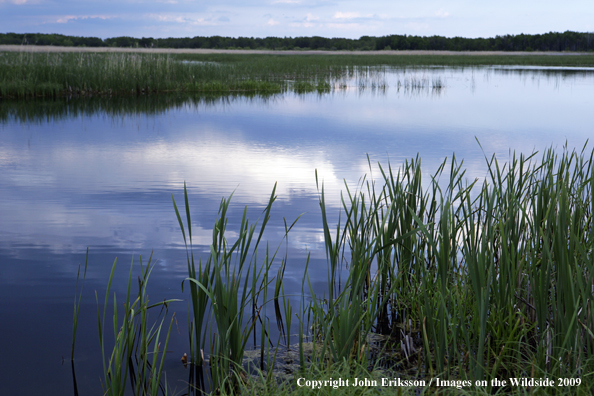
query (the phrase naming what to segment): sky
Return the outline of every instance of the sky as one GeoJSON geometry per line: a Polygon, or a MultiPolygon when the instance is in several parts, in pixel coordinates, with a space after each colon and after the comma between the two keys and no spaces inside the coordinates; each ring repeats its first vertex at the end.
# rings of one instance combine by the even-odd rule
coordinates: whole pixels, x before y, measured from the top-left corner
{"type": "Polygon", "coordinates": [[[511,34],[537,34],[568,31],[594,32],[594,2],[590,0],[567,0],[563,2],[556,0],[500,0],[496,1],[454,0],[445,1],[421,0],[198,0],[0,0],[0,33],[54,33],[78,36],[91,36],[103,38],[122,36],[163,38],[204,36],[285,37],[312,36],[358,38],[365,35],[378,36],[401,34],[426,36],[437,35],[449,37],[459,36],[472,38],[511,34]]]}

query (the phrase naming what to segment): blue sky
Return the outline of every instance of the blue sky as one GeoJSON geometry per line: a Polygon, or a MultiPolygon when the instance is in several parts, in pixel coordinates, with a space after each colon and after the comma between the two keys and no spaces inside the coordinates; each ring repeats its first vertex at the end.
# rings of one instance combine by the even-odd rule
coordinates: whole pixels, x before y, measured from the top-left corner
{"type": "Polygon", "coordinates": [[[594,2],[590,0],[547,1],[525,0],[474,1],[466,0],[435,1],[431,0],[368,0],[364,1],[336,0],[146,0],[0,0],[0,33],[56,33],[81,36],[94,36],[105,38],[119,36],[149,37],[238,36],[258,37],[275,36],[313,36],[358,38],[363,35],[378,36],[393,34],[458,36],[469,37],[491,37],[497,35],[526,33],[531,34],[570,30],[583,32],[594,31],[594,2]]]}

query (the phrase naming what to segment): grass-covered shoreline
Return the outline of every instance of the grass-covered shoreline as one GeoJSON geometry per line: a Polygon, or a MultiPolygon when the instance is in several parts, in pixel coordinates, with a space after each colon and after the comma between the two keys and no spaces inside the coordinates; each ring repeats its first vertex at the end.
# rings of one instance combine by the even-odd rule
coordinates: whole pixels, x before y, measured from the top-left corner
{"type": "Polygon", "coordinates": [[[387,67],[445,66],[450,67],[461,67],[498,65],[589,67],[594,66],[594,55],[575,55],[553,56],[531,55],[415,55],[399,56],[378,54],[368,55],[285,55],[223,53],[201,54],[108,53],[81,52],[0,52],[0,99],[37,97],[142,95],[167,92],[207,92],[223,94],[234,92],[280,93],[285,92],[330,92],[340,81],[360,73],[365,74],[378,66],[387,67]]]}
{"type": "MultiPolygon", "coordinates": [[[[382,378],[425,381],[425,385],[405,387],[353,386],[340,389],[350,394],[555,394],[590,395],[594,389],[594,190],[594,151],[583,151],[548,150],[541,155],[512,155],[506,164],[486,157],[489,172],[485,180],[467,181],[462,163],[453,158],[442,163],[427,183],[423,182],[420,158],[408,160],[399,169],[380,165],[381,179],[377,182],[363,178],[355,190],[345,185],[338,223],[329,220],[335,210],[326,206],[323,181],[316,178],[328,268],[327,287],[322,294],[314,292],[306,266],[299,295],[286,294],[283,281],[287,258],[262,238],[276,197],[274,188],[259,221],[250,221],[245,213],[233,240],[227,239],[229,198],[222,200],[213,232],[209,258],[204,261],[193,257],[190,198],[187,192],[174,206],[187,250],[188,275],[183,284],[191,304],[188,363],[204,371],[212,394],[309,394],[313,390],[299,386],[298,377],[313,380],[382,378]],[[289,348],[295,349],[289,381],[280,381],[275,368],[289,348]],[[512,386],[509,378],[551,379],[555,386],[512,386]],[[258,339],[257,359],[247,367],[245,362],[246,344],[258,339]],[[482,382],[482,386],[437,387],[435,380],[482,382]],[[371,334],[384,335],[380,353],[373,352],[371,334]],[[494,378],[507,381],[507,386],[491,382],[494,378]],[[272,327],[278,328],[279,335],[273,337],[272,327]],[[291,341],[290,328],[298,330],[291,341]],[[315,341],[307,349],[306,339],[315,341]]],[[[105,381],[130,367],[109,363],[105,381]]],[[[130,354],[132,344],[116,344],[111,356],[130,354]]],[[[285,237],[290,237],[291,219],[285,221],[285,237]]],[[[331,394],[333,386],[325,386],[319,394],[331,394]]],[[[153,358],[141,352],[140,363],[153,358]]],[[[117,338],[119,324],[115,316],[114,333],[117,338]]],[[[146,284],[142,281],[139,302],[146,284]]],[[[153,380],[151,389],[159,389],[153,380]]]]}

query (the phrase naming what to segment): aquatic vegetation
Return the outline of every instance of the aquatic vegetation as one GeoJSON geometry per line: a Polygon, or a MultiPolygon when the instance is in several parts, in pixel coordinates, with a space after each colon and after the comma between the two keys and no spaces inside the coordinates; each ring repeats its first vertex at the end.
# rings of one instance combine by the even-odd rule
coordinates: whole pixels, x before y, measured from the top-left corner
{"type": "Polygon", "coordinates": [[[190,336],[192,340],[191,360],[192,364],[202,365],[202,348],[205,342],[205,335],[201,334],[208,303],[216,324],[217,333],[211,338],[212,348],[209,364],[212,380],[212,390],[229,390],[236,389],[240,380],[245,377],[243,362],[246,345],[252,333],[262,307],[257,307],[262,293],[266,301],[266,289],[269,283],[269,274],[277,252],[271,252],[267,245],[262,262],[258,263],[258,248],[270,216],[272,205],[276,198],[275,187],[266,206],[258,235],[254,243],[254,238],[257,224],[250,224],[247,215],[247,207],[244,211],[238,237],[234,243],[230,243],[225,236],[227,224],[227,213],[231,197],[221,200],[218,219],[213,229],[213,240],[210,257],[204,266],[199,260],[197,273],[192,249],[191,219],[187,191],[184,187],[184,193],[188,234],[187,240],[184,226],[174,198],[172,197],[176,214],[186,245],[191,296],[194,318],[191,328],[195,331],[190,336]],[[248,320],[244,320],[244,315],[250,306],[252,315],[248,320]]]}
{"type": "Polygon", "coordinates": [[[300,93],[317,91],[321,93],[330,91],[331,84],[337,73],[344,74],[344,67],[320,68],[316,64],[305,68],[302,62],[291,64],[274,62],[270,64],[248,57],[241,62],[184,61],[181,57],[163,54],[113,53],[60,53],[44,54],[28,52],[0,53],[0,98],[48,97],[53,98],[64,96],[73,97],[100,96],[145,95],[168,92],[199,92],[225,94],[247,92],[260,92],[270,94],[293,90],[300,93]]]}
{"type": "Polygon", "coordinates": [[[118,314],[118,306],[116,295],[113,296],[113,348],[110,354],[106,354],[105,328],[107,311],[111,286],[114,276],[117,260],[114,261],[108,282],[102,316],[100,312],[99,301],[97,297],[99,339],[103,360],[103,374],[102,384],[105,395],[124,395],[129,380],[135,395],[150,395],[155,396],[160,393],[167,394],[166,385],[162,384],[163,369],[173,322],[172,317],[168,327],[164,327],[165,316],[159,322],[159,317],[168,310],[168,304],[179,300],[166,300],[153,304],[149,304],[147,289],[149,277],[153,267],[151,263],[152,255],[144,267],[140,256],[140,274],[138,278],[138,294],[135,300],[131,300],[133,261],[131,265],[122,321],[118,314]],[[149,309],[162,308],[157,319],[149,319],[149,309]],[[162,346],[163,339],[161,333],[163,329],[168,329],[162,346]]]}
{"type": "MultiPolygon", "coordinates": [[[[87,267],[88,269],[88,247],[87,251],[81,286],[80,293],[78,296],[75,294],[74,304],[73,323],[72,347],[71,350],[71,361],[74,361],[74,354],[76,338],[80,308],[80,303],[82,299],[82,293],[84,285],[84,281],[86,277],[87,267]]],[[[77,275],[76,288],[77,293],[78,291],[78,285],[80,278],[80,264],[79,266],[77,275]]]]}
{"type": "MultiPolygon", "coordinates": [[[[225,94],[247,92],[269,93],[290,92],[304,93],[311,92],[325,93],[345,85],[345,79],[376,72],[377,68],[431,66],[524,65],[569,66],[594,66],[594,57],[590,55],[570,56],[508,56],[386,55],[316,55],[196,54],[108,53],[43,53],[23,51],[19,52],[0,52],[0,98],[59,97],[145,95],[168,92],[201,92],[225,94]]],[[[374,78],[358,78],[356,84],[359,88],[386,89],[385,80],[374,78]]],[[[430,82],[412,81],[403,81],[402,85],[414,87],[431,85],[432,89],[443,87],[443,82],[435,80],[430,82]]]]}
{"type": "MultiPolygon", "coordinates": [[[[462,390],[473,394],[522,393],[526,389],[493,385],[492,378],[578,378],[581,385],[559,389],[562,394],[589,394],[594,388],[594,284],[593,227],[594,151],[587,153],[585,145],[581,152],[548,150],[540,157],[511,154],[508,163],[485,157],[490,172],[484,180],[466,180],[463,165],[455,156],[441,164],[427,183],[422,180],[421,159],[406,160],[399,169],[379,165],[380,179],[364,177],[353,191],[346,183],[340,208],[327,207],[323,181],[317,180],[328,270],[327,288],[322,294],[316,293],[309,278],[307,262],[298,306],[293,306],[282,285],[287,261],[283,257],[275,275],[272,269],[279,250],[260,245],[276,197],[274,188],[259,223],[250,223],[244,210],[235,242],[226,239],[230,198],[221,200],[208,261],[194,260],[188,191],[184,188],[185,226],[174,198],[173,202],[187,252],[188,276],[183,285],[189,285],[192,309],[189,331],[191,355],[187,362],[206,371],[211,385],[205,389],[218,394],[256,393],[295,394],[307,391],[295,382],[300,378],[396,378],[418,382],[407,391],[415,393],[433,392],[432,378],[481,384],[462,390]],[[247,360],[246,343],[259,332],[259,349],[247,360]],[[298,349],[291,352],[291,316],[297,319],[298,349]],[[273,302],[279,336],[273,334],[266,311],[273,302]],[[280,365],[287,356],[299,364],[280,365]],[[291,380],[282,380],[276,362],[291,380]],[[329,212],[339,209],[340,215],[335,219],[329,212]]],[[[154,391],[160,382],[164,353],[157,346],[163,320],[155,328],[147,329],[145,315],[150,307],[144,291],[150,270],[145,267],[137,300],[131,303],[129,286],[123,325],[119,323],[114,297],[114,351],[104,363],[106,388],[116,393],[125,383],[131,356],[139,354],[140,362],[133,371],[136,392],[154,391]],[[146,356],[150,342],[155,343],[152,361],[146,356]],[[136,334],[140,335],[140,348],[133,352],[136,334]],[[141,315],[140,332],[134,331],[139,311],[141,315]]],[[[106,310],[99,316],[101,347],[106,310]]],[[[373,385],[360,389],[364,392],[377,393],[373,385]]],[[[285,238],[296,222],[285,226],[285,238]]],[[[446,394],[454,389],[439,389],[446,394]]]]}
{"type": "Polygon", "coordinates": [[[592,255],[592,189],[594,185],[591,154],[564,151],[560,157],[550,149],[537,162],[536,154],[511,158],[503,167],[496,158],[488,159],[489,177],[482,183],[465,181],[462,165],[453,157],[448,170],[445,160],[431,179],[429,190],[422,189],[420,158],[405,162],[399,172],[381,167],[383,186],[364,179],[356,193],[346,188],[342,211],[343,218],[332,228],[329,223],[322,184],[320,198],[328,264],[328,291],[322,298],[309,287],[311,302],[297,318],[301,321],[308,310],[312,316],[314,340],[320,340],[308,360],[325,366],[347,361],[369,364],[368,333],[379,332],[391,336],[392,343],[400,344],[400,351],[393,355],[400,368],[420,365],[423,369],[416,372],[416,378],[434,377],[485,381],[484,391],[491,392],[490,378],[529,377],[537,372],[550,377],[579,377],[587,384],[594,360],[593,308],[594,263],[592,255]],[[349,277],[342,285],[337,274],[345,267],[349,277]],[[444,184],[438,180],[444,175],[449,178],[444,184]]]}

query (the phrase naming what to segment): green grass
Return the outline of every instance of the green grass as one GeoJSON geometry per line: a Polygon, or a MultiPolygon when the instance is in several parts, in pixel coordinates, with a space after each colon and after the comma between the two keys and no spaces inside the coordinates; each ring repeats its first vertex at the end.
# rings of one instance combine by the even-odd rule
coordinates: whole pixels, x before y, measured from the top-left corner
{"type": "MultiPolygon", "coordinates": [[[[101,96],[144,95],[167,92],[206,92],[222,94],[237,93],[250,93],[315,92],[324,93],[332,90],[347,78],[359,77],[358,85],[382,84],[369,76],[383,71],[376,66],[391,67],[440,66],[459,67],[494,65],[594,66],[594,55],[538,56],[481,56],[409,55],[405,56],[387,55],[299,55],[177,54],[173,55],[129,53],[64,53],[4,52],[0,55],[0,98],[55,97],[64,96],[101,96]]],[[[441,84],[433,81],[432,86],[441,84]]]]}
{"type": "Polygon", "coordinates": [[[216,333],[211,338],[212,351],[209,363],[212,381],[212,389],[223,391],[230,391],[238,388],[241,378],[245,377],[243,362],[246,345],[254,329],[262,307],[257,308],[261,293],[266,302],[266,289],[270,283],[269,274],[278,250],[271,252],[267,244],[262,262],[258,262],[258,248],[270,216],[272,205],[276,198],[274,187],[265,210],[259,232],[255,233],[258,224],[251,224],[247,217],[247,206],[244,210],[238,237],[235,242],[229,242],[225,235],[228,220],[227,215],[231,197],[221,200],[218,219],[213,229],[213,240],[210,257],[204,265],[199,260],[197,272],[192,247],[191,219],[187,191],[184,186],[184,195],[186,211],[187,239],[184,225],[173,195],[172,200],[186,246],[190,289],[194,320],[189,326],[195,331],[190,335],[192,347],[191,352],[191,362],[202,367],[201,351],[205,342],[205,335],[201,335],[208,304],[216,325],[216,333]],[[252,314],[249,319],[244,320],[244,314],[250,310],[252,314]]]}
{"type": "MultiPolygon", "coordinates": [[[[204,263],[194,261],[188,192],[184,189],[185,225],[174,199],[174,207],[187,248],[188,278],[192,308],[190,330],[191,362],[206,370],[214,394],[309,394],[313,390],[298,386],[297,379],[397,378],[429,382],[433,380],[484,382],[480,387],[442,388],[427,385],[408,388],[352,387],[341,389],[350,394],[590,394],[594,389],[594,205],[594,151],[547,151],[540,155],[511,155],[507,163],[485,157],[489,175],[483,180],[467,181],[463,164],[454,157],[443,162],[428,181],[422,181],[421,158],[410,159],[397,169],[379,164],[380,180],[363,178],[354,190],[345,185],[337,222],[329,220],[337,208],[327,207],[323,182],[317,179],[328,268],[327,289],[321,296],[314,293],[306,267],[300,296],[287,295],[282,282],[287,258],[283,258],[276,275],[272,270],[278,250],[260,244],[276,197],[274,188],[259,223],[250,223],[245,210],[235,241],[226,240],[229,200],[223,198],[213,232],[210,258],[204,263]],[[546,388],[502,387],[491,384],[493,379],[525,378],[580,379],[581,385],[546,388]],[[290,379],[284,382],[275,362],[288,359],[290,347],[290,320],[296,320],[299,342],[291,366],[283,366],[290,379]],[[251,336],[259,338],[260,348],[256,362],[246,363],[246,343],[251,336]],[[271,335],[271,315],[275,315],[280,335],[271,335]],[[210,344],[210,353],[202,360],[203,349],[210,344]],[[291,299],[301,301],[297,306],[291,305],[291,299]],[[382,333],[381,341],[371,337],[382,333]]],[[[125,363],[132,353],[146,354],[151,340],[157,349],[160,327],[148,331],[144,314],[150,306],[144,293],[150,266],[142,271],[141,291],[135,303],[126,297],[124,322],[120,325],[114,298],[114,337],[116,344],[110,358],[104,362],[106,389],[122,389],[126,378],[125,363]],[[134,319],[142,311],[140,352],[131,351],[134,319]]],[[[164,353],[155,348],[150,374],[137,367],[135,384],[150,382],[152,392],[160,379],[164,353]]],[[[102,349],[105,307],[103,317],[98,316],[102,349]]],[[[315,392],[322,394],[334,392],[330,386],[315,392]]],[[[285,221],[285,238],[289,237],[291,227],[285,221]]],[[[149,393],[137,387],[139,394],[149,393]]]]}
{"type": "Polygon", "coordinates": [[[138,278],[138,293],[135,299],[131,299],[132,285],[133,261],[131,265],[125,301],[123,307],[123,316],[118,315],[117,295],[113,294],[113,348],[109,354],[105,334],[106,315],[110,297],[110,291],[118,259],[114,261],[108,282],[102,316],[97,296],[99,341],[103,359],[103,372],[102,384],[104,395],[125,395],[129,380],[134,395],[150,395],[167,394],[168,390],[167,385],[163,384],[165,375],[163,370],[170,335],[174,319],[171,319],[168,327],[164,327],[168,304],[180,300],[166,300],[153,304],[149,304],[147,289],[149,277],[153,267],[151,264],[152,254],[145,266],[140,256],[140,274],[138,278]],[[150,318],[149,310],[155,311],[161,309],[160,313],[155,317],[150,318]],[[163,329],[167,331],[166,336],[162,336],[163,329]]]}

